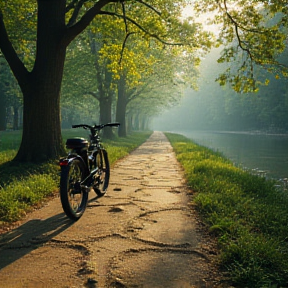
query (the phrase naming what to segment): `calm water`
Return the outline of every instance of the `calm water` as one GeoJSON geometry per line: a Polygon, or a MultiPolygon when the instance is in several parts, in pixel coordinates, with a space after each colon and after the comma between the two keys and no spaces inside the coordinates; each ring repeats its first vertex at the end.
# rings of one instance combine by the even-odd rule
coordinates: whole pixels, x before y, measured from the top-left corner
{"type": "Polygon", "coordinates": [[[199,144],[220,152],[235,163],[238,166],[246,167],[250,170],[255,169],[261,170],[266,172],[268,177],[279,179],[282,178],[288,178],[288,135],[263,135],[243,133],[219,132],[200,132],[196,131],[190,132],[176,132],[183,135],[199,144]]]}

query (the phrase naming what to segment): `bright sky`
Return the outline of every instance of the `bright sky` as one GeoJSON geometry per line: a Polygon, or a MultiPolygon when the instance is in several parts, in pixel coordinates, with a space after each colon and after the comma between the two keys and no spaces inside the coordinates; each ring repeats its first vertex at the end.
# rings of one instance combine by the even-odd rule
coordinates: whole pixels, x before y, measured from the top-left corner
{"type": "MultiPolygon", "coordinates": [[[[217,26],[213,25],[209,25],[208,26],[207,21],[210,17],[211,19],[213,15],[212,13],[206,13],[199,17],[195,18],[195,21],[203,24],[204,29],[212,32],[217,33],[217,26]]],[[[183,9],[183,15],[184,19],[186,17],[192,16],[194,15],[194,11],[193,10],[192,5],[186,5],[188,6],[183,9]]]]}
{"type": "Polygon", "coordinates": [[[189,5],[183,9],[183,17],[186,17],[194,15],[193,14],[193,9],[191,5],[189,5]]]}

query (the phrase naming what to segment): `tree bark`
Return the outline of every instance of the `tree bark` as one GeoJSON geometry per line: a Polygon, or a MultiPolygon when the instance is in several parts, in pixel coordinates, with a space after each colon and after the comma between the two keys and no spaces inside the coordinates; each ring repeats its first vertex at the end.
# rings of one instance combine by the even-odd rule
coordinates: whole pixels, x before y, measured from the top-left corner
{"type": "MultiPolygon", "coordinates": [[[[114,92],[111,88],[112,78],[112,73],[107,70],[107,67],[99,65],[99,57],[98,53],[102,43],[96,43],[95,39],[96,35],[91,32],[89,34],[91,43],[90,44],[91,48],[91,52],[95,57],[95,63],[96,77],[98,89],[98,93],[96,94],[94,93],[95,97],[99,102],[100,111],[100,115],[99,120],[100,124],[106,124],[112,122],[112,108],[113,96],[114,92]]],[[[106,127],[103,131],[103,137],[107,139],[113,139],[114,135],[111,127],[106,127]]]]}
{"type": "Polygon", "coordinates": [[[20,79],[20,85],[23,95],[24,110],[23,113],[23,130],[22,141],[18,152],[15,158],[16,161],[25,162],[40,162],[57,158],[64,152],[64,147],[62,143],[60,113],[60,90],[62,79],[66,50],[66,46],[63,42],[63,35],[66,29],[64,20],[65,10],[65,1],[61,0],[52,0],[48,1],[42,0],[38,0],[38,12],[37,43],[35,64],[33,70],[29,73],[28,80],[24,85],[20,79]]]}
{"type": "Polygon", "coordinates": [[[59,106],[60,95],[51,89],[52,91],[45,85],[41,84],[37,89],[33,88],[28,92],[23,93],[24,100],[23,123],[23,133],[21,145],[15,159],[16,161],[25,162],[40,162],[57,158],[64,153],[64,148],[62,140],[60,125],[60,104],[59,106]],[[42,98],[38,96],[42,94],[42,98]]]}
{"type": "MultiPolygon", "coordinates": [[[[108,94],[106,97],[100,98],[101,99],[100,104],[100,123],[102,124],[106,124],[111,122],[112,118],[112,95],[110,98],[108,94]]],[[[112,127],[105,127],[103,130],[103,137],[107,139],[113,139],[114,135],[112,129],[112,127]]]]}

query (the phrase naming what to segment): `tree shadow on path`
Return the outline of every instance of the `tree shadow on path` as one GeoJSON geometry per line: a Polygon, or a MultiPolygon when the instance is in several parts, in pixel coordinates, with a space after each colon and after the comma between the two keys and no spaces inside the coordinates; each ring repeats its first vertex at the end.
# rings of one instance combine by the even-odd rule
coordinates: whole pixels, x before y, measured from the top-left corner
{"type": "Polygon", "coordinates": [[[64,212],[51,217],[44,220],[38,219],[34,219],[27,222],[15,229],[4,234],[0,235],[0,270],[17,260],[51,240],[51,239],[65,230],[71,226],[75,222],[67,218],[64,212]]]}

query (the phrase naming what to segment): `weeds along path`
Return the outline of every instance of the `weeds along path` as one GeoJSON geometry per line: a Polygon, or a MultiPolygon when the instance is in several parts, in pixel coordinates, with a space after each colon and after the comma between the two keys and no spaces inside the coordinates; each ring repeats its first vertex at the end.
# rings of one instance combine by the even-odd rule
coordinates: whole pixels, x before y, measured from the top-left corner
{"type": "Polygon", "coordinates": [[[29,214],[20,226],[0,237],[0,288],[14,287],[124,287],[216,287],[213,280],[217,279],[213,272],[209,245],[202,233],[194,211],[189,202],[189,197],[181,169],[175,157],[171,146],[163,133],[155,132],[147,141],[127,157],[117,163],[111,171],[110,184],[106,197],[98,198],[92,192],[87,209],[82,218],[76,222],[72,222],[63,214],[59,198],[54,199],[41,209],[29,214]]]}

